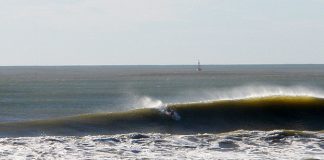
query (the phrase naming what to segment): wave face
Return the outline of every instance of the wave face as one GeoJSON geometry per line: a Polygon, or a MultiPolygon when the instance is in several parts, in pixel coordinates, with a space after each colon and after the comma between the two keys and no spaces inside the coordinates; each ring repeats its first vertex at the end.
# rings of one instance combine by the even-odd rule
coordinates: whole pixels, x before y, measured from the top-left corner
{"type": "Polygon", "coordinates": [[[271,130],[278,129],[301,130],[317,131],[324,130],[324,99],[320,98],[303,96],[271,96],[266,97],[216,101],[184,104],[175,104],[169,105],[165,108],[146,108],[133,110],[125,112],[89,114],[58,119],[42,120],[22,122],[4,123],[0,123],[0,136],[4,137],[50,135],[87,135],[110,134],[118,134],[135,132],[150,133],[193,134],[202,133],[216,133],[232,131],[241,129],[248,130],[271,130]]]}

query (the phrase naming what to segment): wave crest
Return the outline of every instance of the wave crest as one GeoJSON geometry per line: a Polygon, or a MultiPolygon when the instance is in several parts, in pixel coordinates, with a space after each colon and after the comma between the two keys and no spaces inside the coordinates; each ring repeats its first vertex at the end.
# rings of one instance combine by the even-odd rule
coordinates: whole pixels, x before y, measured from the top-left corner
{"type": "Polygon", "coordinates": [[[147,108],[137,109],[125,112],[105,113],[90,114],[51,120],[44,120],[14,123],[4,123],[0,124],[0,136],[37,136],[41,134],[52,135],[82,135],[105,134],[112,134],[136,132],[152,133],[150,132],[161,133],[192,134],[195,133],[211,133],[224,132],[242,129],[249,130],[266,130],[281,129],[304,130],[323,130],[324,114],[324,99],[306,96],[271,96],[273,97],[253,98],[234,100],[220,100],[211,102],[174,104],[166,106],[179,115],[180,119],[177,120],[155,108],[147,108]]]}
{"type": "Polygon", "coordinates": [[[248,85],[231,88],[224,88],[207,90],[199,91],[188,91],[188,95],[185,96],[190,98],[183,101],[188,102],[194,102],[196,101],[201,102],[205,101],[226,100],[233,100],[237,99],[256,98],[260,97],[279,96],[306,96],[311,97],[324,98],[324,91],[313,86],[305,86],[299,85],[291,86],[269,85],[263,85],[256,84],[252,85],[248,85]]]}

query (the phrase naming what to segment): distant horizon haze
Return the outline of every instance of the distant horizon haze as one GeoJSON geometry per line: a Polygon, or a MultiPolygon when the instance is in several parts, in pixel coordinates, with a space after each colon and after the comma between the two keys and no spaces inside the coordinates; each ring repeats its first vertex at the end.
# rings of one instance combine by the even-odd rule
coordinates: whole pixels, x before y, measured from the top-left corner
{"type": "Polygon", "coordinates": [[[49,66],[76,65],[160,65],[195,64],[198,59],[204,64],[324,64],[324,0],[274,0],[270,1],[250,0],[241,1],[235,0],[206,0],[202,1],[192,0],[181,1],[173,0],[139,0],[135,1],[129,0],[59,0],[55,1],[47,0],[9,0],[11,1],[0,1],[0,66],[49,66]]]}
{"type": "MultiPolygon", "coordinates": [[[[0,67],[76,67],[81,66],[79,67],[86,66],[84,67],[99,66],[197,66],[197,63],[192,63],[194,64],[111,64],[113,65],[107,64],[79,64],[53,65],[0,65],[0,67]]],[[[288,63],[284,64],[280,63],[274,63],[262,64],[254,63],[256,64],[251,63],[249,64],[245,63],[239,64],[205,64],[201,63],[201,66],[259,66],[257,65],[264,66],[272,66],[270,65],[279,66],[300,65],[324,65],[324,62],[323,64],[317,63],[298,63],[300,64],[288,63]]]]}

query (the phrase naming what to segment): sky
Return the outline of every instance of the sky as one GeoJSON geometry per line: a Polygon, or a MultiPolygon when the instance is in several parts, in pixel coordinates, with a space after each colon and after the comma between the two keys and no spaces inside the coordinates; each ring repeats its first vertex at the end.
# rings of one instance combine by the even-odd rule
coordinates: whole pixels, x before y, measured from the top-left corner
{"type": "Polygon", "coordinates": [[[324,63],[324,0],[174,0],[0,0],[0,66],[31,65],[155,65],[196,64],[198,59],[204,64],[307,64],[311,63],[320,64],[324,63]]]}

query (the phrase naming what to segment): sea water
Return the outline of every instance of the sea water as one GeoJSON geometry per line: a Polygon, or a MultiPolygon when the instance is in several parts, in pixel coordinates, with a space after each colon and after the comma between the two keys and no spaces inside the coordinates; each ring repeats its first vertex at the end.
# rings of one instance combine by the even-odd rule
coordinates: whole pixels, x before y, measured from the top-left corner
{"type": "MultiPolygon", "coordinates": [[[[162,107],[171,106],[175,104],[202,103],[215,101],[245,99],[276,96],[311,97],[320,99],[324,97],[324,65],[208,65],[202,66],[203,71],[196,71],[196,66],[73,66],[19,67],[0,67],[0,129],[9,133],[22,124],[29,124],[32,128],[25,127],[26,134],[17,133],[7,134],[0,139],[1,147],[0,155],[6,159],[26,158],[35,159],[72,159],[79,158],[90,159],[153,158],[163,159],[174,158],[211,159],[301,159],[313,158],[323,159],[324,155],[322,131],[324,127],[322,120],[317,122],[316,129],[298,131],[291,131],[287,134],[286,127],[279,127],[268,131],[250,130],[240,126],[232,131],[200,133],[204,129],[191,133],[176,133],[172,127],[168,130],[155,128],[152,132],[133,133],[131,126],[127,133],[113,134],[101,131],[115,124],[106,124],[97,128],[92,128],[87,124],[87,128],[77,127],[66,123],[65,119],[74,119],[79,116],[103,114],[127,112],[142,108],[153,108],[160,112],[162,107]],[[38,127],[35,123],[47,125],[52,120],[64,125],[63,131],[57,134],[44,131],[51,130],[52,125],[38,127]],[[100,130],[86,135],[72,134],[74,129],[79,131],[100,130]],[[133,134],[142,136],[133,138],[133,134]],[[41,132],[34,133],[33,129],[41,132]],[[235,139],[227,137],[240,137],[235,139]]],[[[85,118],[77,124],[87,123],[85,118]]],[[[317,115],[323,115],[322,108],[317,115]]],[[[145,121],[144,126],[151,124],[145,121]]],[[[170,121],[167,117],[164,121],[170,121]]],[[[310,117],[309,121],[315,121],[310,117]]]]}

